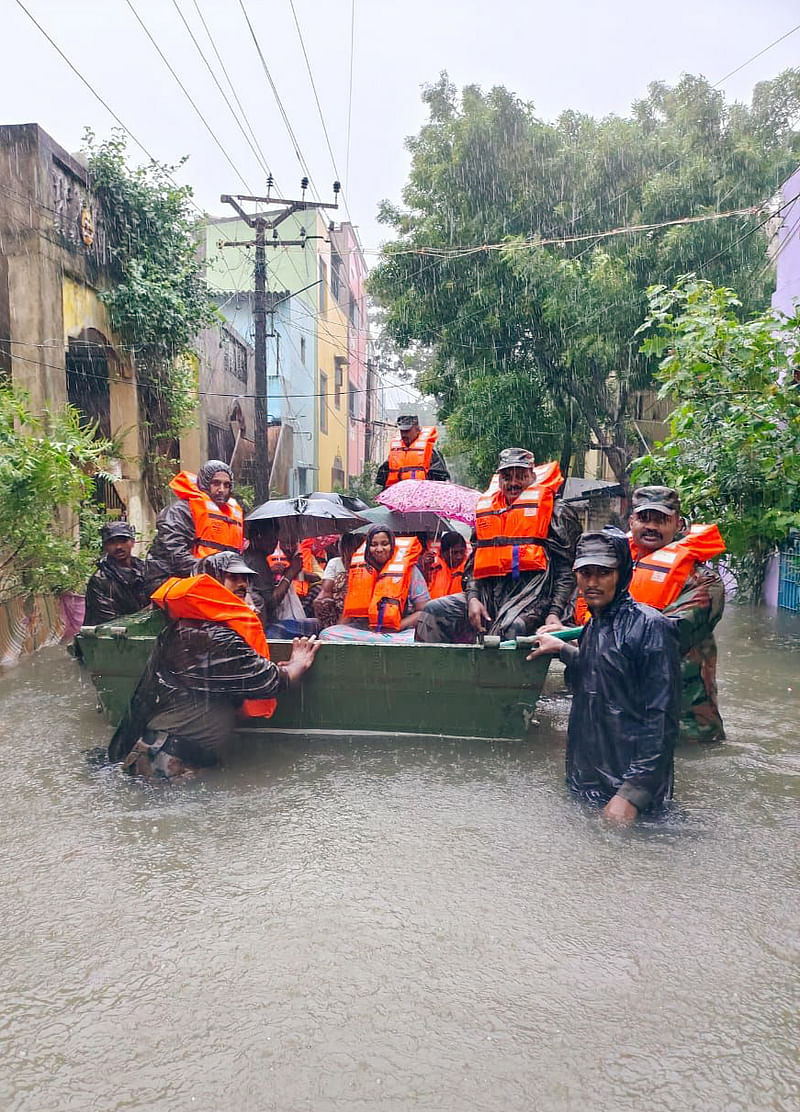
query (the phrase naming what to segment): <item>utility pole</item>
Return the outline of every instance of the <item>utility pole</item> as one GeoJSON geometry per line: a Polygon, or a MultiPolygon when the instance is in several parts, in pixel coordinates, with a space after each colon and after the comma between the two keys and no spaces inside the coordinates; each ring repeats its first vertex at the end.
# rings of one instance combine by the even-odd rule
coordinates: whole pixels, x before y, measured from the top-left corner
{"type": "MultiPolygon", "coordinates": [[[[309,184],[305,176],[301,182],[302,197],[298,199],[274,198],[270,196],[273,180],[271,174],[267,180],[267,196],[233,195],[221,195],[221,202],[231,205],[242,220],[255,231],[255,241],[221,242],[219,246],[255,247],[254,300],[253,306],[255,362],[255,463],[254,492],[258,504],[268,501],[270,496],[270,464],[268,438],[268,400],[266,346],[266,288],[267,282],[266,247],[305,246],[307,241],[319,237],[309,236],[301,229],[301,238],[296,240],[281,240],[277,230],[278,226],[289,217],[298,212],[338,208],[339,181],[333,183],[334,202],[327,203],[307,201],[304,196],[309,184]],[[242,202],[269,206],[269,212],[251,215],[244,210],[242,202]],[[266,232],[269,228],[273,231],[272,239],[267,239],[266,232]]],[[[272,335],[274,334],[274,307],[272,335]]]]}

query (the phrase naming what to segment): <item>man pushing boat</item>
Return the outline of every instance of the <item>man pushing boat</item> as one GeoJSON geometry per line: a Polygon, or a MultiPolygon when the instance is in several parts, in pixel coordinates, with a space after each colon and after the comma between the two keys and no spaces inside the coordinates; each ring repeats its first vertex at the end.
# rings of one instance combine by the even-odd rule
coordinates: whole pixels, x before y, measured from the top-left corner
{"type": "Polygon", "coordinates": [[[260,619],[248,603],[247,587],[255,573],[236,553],[221,553],[204,561],[210,574],[168,578],[153,594],[153,602],[165,611],[171,621],[160,634],[127,711],[109,745],[110,760],[122,760],[127,771],[170,779],[218,763],[223,749],[235,732],[237,715],[263,719],[271,717],[281,692],[299,681],[312,664],[319,646],[313,639],[296,638],[288,662],[272,663],[260,619]]]}

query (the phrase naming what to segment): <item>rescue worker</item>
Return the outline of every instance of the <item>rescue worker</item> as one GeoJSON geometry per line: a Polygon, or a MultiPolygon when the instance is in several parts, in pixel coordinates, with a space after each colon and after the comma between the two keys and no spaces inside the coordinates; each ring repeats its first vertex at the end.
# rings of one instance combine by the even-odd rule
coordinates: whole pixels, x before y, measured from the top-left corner
{"type": "Polygon", "coordinates": [[[575,511],[557,496],[564,482],[556,461],[535,467],[533,453],[521,448],[506,448],[500,453],[496,476],[477,504],[471,552],[463,572],[463,593],[434,599],[425,609],[416,627],[415,640],[427,643],[469,642],[486,633],[508,639],[532,633],[541,625],[558,628],[575,583],[572,568],[575,544],[581,530],[575,511]]]}
{"type": "Polygon", "coordinates": [[[281,550],[281,561],[274,558],[278,549],[279,525],[277,520],[265,520],[247,522],[248,547],[242,557],[254,575],[251,591],[261,602],[260,609],[267,637],[282,638],[314,634],[320,627],[316,620],[307,618],[302,603],[293,589],[293,584],[303,572],[303,555],[297,550],[288,561],[281,550]]]}
{"type": "Polygon", "coordinates": [[[218,460],[208,460],[196,475],[186,471],[178,473],[168,485],[178,499],[160,512],[156,524],[157,532],[146,559],[145,579],[150,593],[169,577],[196,575],[198,560],[215,552],[227,550],[241,552],[243,547],[243,512],[237,501],[232,497],[233,473],[227,464],[218,460]]]}
{"type": "Polygon", "coordinates": [[[439,481],[449,481],[450,477],[443,456],[433,447],[439,434],[435,426],[420,428],[418,416],[414,415],[404,415],[397,418],[398,435],[392,439],[388,459],[378,468],[375,483],[383,490],[397,482],[408,479],[439,481]]]}
{"type": "Polygon", "coordinates": [[[88,580],[85,593],[86,603],[84,625],[100,624],[122,616],[134,613],[149,605],[149,597],[144,585],[145,564],[143,560],[132,555],[136,537],[134,526],[124,521],[114,521],[103,526],[101,533],[104,554],[98,563],[98,568],[88,580]]]}
{"type": "Polygon", "coordinates": [[[720,575],[704,562],[726,551],[717,525],[694,525],[687,529],[681,515],[679,496],[673,488],[650,485],[633,491],[630,523],[630,543],[634,566],[630,592],[634,599],[656,608],[677,624],[681,655],[681,740],[707,743],[723,740],[726,735],[719,710],[716,679],[717,647],[713,632],[723,613],[726,593],[720,575]]]}
{"type": "Polygon", "coordinates": [[[365,544],[351,558],[347,587],[342,616],[343,623],[388,633],[403,631],[414,626],[430,597],[424,578],[417,565],[421,545],[416,537],[395,537],[392,531],[381,525],[373,525],[367,532],[365,544]]]}
{"type": "Polygon", "coordinates": [[[577,647],[542,631],[529,660],[545,654],[558,654],[566,667],[566,679],[574,692],[568,726],[566,765],[567,784],[572,791],[600,807],[607,820],[626,827],[642,813],[658,808],[672,796],[674,746],[678,736],[679,672],[678,632],[675,624],[651,608],[635,602],[627,590],[634,570],[627,537],[619,530],[608,527],[601,532],[587,533],[578,540],[574,569],[591,616],[577,647]]]}
{"type": "Polygon", "coordinates": [[[109,746],[109,759],[124,762],[125,771],[171,779],[218,763],[236,728],[238,711],[249,717],[268,717],[275,711],[275,699],[311,667],[319,645],[314,640],[296,639],[288,662],[272,663],[261,623],[244,598],[253,573],[236,553],[225,553],[206,561],[211,574],[166,579],[152,597],[171,620],[159,636],[129,707],[109,746]]]}
{"type": "Polygon", "coordinates": [[[462,578],[467,557],[467,545],[465,539],[457,531],[447,531],[441,537],[439,554],[435,557],[428,581],[429,591],[432,599],[461,593],[463,588],[462,578]]]}

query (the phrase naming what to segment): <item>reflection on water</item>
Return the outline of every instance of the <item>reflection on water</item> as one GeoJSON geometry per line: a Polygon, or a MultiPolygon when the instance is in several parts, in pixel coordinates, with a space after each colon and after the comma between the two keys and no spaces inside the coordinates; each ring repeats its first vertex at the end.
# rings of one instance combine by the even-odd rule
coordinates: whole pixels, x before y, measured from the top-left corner
{"type": "Polygon", "coordinates": [[[720,630],[721,695],[729,742],[716,749],[681,751],[676,772],[676,807],[668,820],[624,834],[609,832],[567,798],[562,785],[566,698],[556,690],[540,705],[541,726],[532,743],[448,743],[366,740],[256,742],[229,767],[189,786],[142,788],[84,756],[109,737],[90,687],[60,651],[48,649],[0,679],[4,728],[0,943],[4,957],[0,1107],[7,1110],[351,1109],[524,1110],[795,1109],[792,963],[796,914],[796,807],[800,621],[732,610],[720,630]]]}

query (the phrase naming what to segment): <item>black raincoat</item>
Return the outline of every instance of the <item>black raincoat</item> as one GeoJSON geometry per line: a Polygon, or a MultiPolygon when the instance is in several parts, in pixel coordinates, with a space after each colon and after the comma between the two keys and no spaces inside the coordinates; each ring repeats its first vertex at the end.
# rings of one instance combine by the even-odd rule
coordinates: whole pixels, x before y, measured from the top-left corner
{"type": "MultiPolygon", "coordinates": [[[[196,537],[195,523],[188,502],[182,498],[177,500],[159,512],[156,522],[156,534],[146,558],[145,579],[148,596],[169,578],[175,576],[183,578],[199,574],[198,561],[193,554],[196,537]]],[[[210,460],[197,472],[197,487],[207,493],[212,476],[219,471],[225,471],[233,480],[233,474],[229,466],[222,461],[210,460]]]]}
{"type": "Polygon", "coordinates": [[[84,624],[93,625],[104,623],[118,617],[134,613],[149,605],[149,594],[144,585],[144,561],[136,557],[132,557],[131,568],[125,567],[105,555],[98,563],[98,570],[89,578],[85,593],[86,604],[84,624]]]}
{"type": "Polygon", "coordinates": [[[672,797],[673,751],[678,735],[680,695],[680,664],[676,626],[654,609],[632,601],[627,589],[633,572],[628,539],[618,530],[607,529],[620,563],[620,577],[615,598],[609,606],[589,622],[576,647],[565,643],[560,655],[567,668],[567,681],[575,691],[569,719],[566,769],[568,786],[575,792],[602,805],[617,793],[643,812],[672,797]]]}
{"type": "Polygon", "coordinates": [[[137,741],[147,730],[164,731],[171,735],[167,751],[189,764],[202,767],[216,763],[219,748],[236,727],[236,711],[244,699],[266,699],[275,697],[288,686],[285,672],[253,650],[240,635],[221,623],[208,620],[180,619],[169,624],[160,634],[126,713],[109,744],[109,758],[115,761],[124,759],[137,741]]]}

